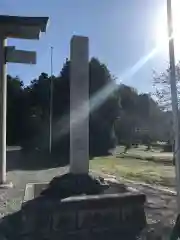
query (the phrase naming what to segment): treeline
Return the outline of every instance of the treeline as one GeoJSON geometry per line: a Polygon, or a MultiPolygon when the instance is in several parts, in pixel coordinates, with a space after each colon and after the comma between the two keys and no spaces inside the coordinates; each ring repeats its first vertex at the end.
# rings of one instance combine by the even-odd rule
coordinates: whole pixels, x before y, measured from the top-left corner
{"type": "MultiPolygon", "coordinates": [[[[137,142],[146,141],[168,140],[169,136],[169,123],[165,122],[164,114],[153,100],[148,94],[138,94],[136,90],[128,86],[116,84],[115,79],[108,69],[106,65],[102,63],[96,58],[92,58],[89,63],[90,123],[90,156],[106,155],[116,144],[126,144],[127,142],[130,144],[137,142]]],[[[24,86],[23,81],[17,77],[15,78],[8,76],[7,79],[8,88],[7,105],[7,145],[20,145],[26,149],[31,149],[37,147],[44,150],[48,150],[49,128],[50,82],[51,76],[45,73],[41,73],[39,77],[31,82],[28,86],[24,86]]],[[[53,93],[53,152],[58,152],[59,154],[68,155],[69,151],[69,142],[70,88],[70,61],[67,59],[61,71],[58,76],[52,76],[54,88],[53,93]]]]}

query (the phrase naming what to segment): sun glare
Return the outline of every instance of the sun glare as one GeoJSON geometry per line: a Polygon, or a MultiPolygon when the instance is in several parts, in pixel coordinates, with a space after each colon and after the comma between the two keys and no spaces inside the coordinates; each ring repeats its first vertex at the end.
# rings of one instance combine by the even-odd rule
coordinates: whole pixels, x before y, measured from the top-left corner
{"type": "MultiPolygon", "coordinates": [[[[180,0],[172,0],[172,5],[173,23],[173,33],[175,44],[175,52],[177,60],[180,60],[180,20],[180,0]]],[[[157,44],[160,48],[166,47],[168,43],[167,24],[167,10],[165,6],[164,9],[162,9],[161,13],[158,18],[157,23],[157,32],[156,36],[157,44]]]]}

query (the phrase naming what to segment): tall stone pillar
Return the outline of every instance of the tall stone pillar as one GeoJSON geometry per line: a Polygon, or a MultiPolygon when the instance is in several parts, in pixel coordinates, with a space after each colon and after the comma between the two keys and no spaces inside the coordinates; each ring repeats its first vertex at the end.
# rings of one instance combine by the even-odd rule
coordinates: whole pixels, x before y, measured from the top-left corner
{"type": "Polygon", "coordinates": [[[7,97],[7,81],[6,72],[5,53],[6,39],[0,36],[0,184],[6,183],[6,115],[7,97]]]}
{"type": "Polygon", "coordinates": [[[71,40],[70,59],[71,60],[70,67],[70,172],[76,174],[88,174],[89,168],[89,48],[88,44],[89,41],[87,37],[79,36],[73,36],[71,40]]]}

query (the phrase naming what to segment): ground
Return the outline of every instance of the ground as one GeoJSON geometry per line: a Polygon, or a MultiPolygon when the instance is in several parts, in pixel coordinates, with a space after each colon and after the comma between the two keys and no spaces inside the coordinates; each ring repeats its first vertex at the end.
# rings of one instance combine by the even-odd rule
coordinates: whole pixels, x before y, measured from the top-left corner
{"type": "MultiPolygon", "coordinates": [[[[90,162],[90,167],[92,172],[107,177],[115,178],[126,183],[130,187],[135,188],[141,192],[145,193],[147,197],[147,202],[145,208],[149,225],[148,229],[150,236],[154,230],[156,235],[167,235],[169,234],[174,221],[176,217],[176,202],[174,184],[174,168],[172,165],[172,156],[165,154],[164,155],[157,152],[145,152],[144,149],[132,149],[126,156],[118,152],[121,149],[117,149],[113,156],[95,159],[90,162]],[[158,155],[162,162],[156,160],[158,155]],[[144,160],[148,157],[151,156],[151,160],[144,160]],[[139,159],[139,154],[142,157],[139,159]],[[150,185],[144,185],[144,183],[148,184],[150,185]]],[[[68,170],[68,167],[50,166],[42,166],[37,156],[33,158],[28,155],[22,159],[20,151],[16,151],[16,153],[9,153],[9,157],[7,178],[14,183],[14,188],[6,190],[0,189],[0,208],[1,218],[5,215],[16,211],[20,208],[26,183],[33,182],[49,182],[55,175],[62,174],[68,170]],[[37,167],[37,161],[39,164],[37,167]]]]}
{"type": "Polygon", "coordinates": [[[116,158],[114,156],[110,157],[106,157],[96,158],[90,163],[91,168],[97,171],[105,173],[116,176],[117,178],[121,177],[122,178],[138,181],[140,181],[151,184],[157,184],[168,187],[174,187],[175,183],[175,173],[174,168],[171,163],[165,165],[161,163],[156,163],[151,161],[134,159],[130,158],[116,158]]]}

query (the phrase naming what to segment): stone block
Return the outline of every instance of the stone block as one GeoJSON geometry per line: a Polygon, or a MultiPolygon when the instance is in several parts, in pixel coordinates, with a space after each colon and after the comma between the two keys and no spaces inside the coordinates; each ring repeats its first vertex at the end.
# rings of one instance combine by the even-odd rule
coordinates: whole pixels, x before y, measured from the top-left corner
{"type": "Polygon", "coordinates": [[[98,228],[96,227],[110,228],[111,226],[115,226],[119,225],[119,213],[117,209],[102,209],[100,210],[91,210],[79,211],[78,216],[78,228],[82,229],[87,228],[98,228]]]}
{"type": "Polygon", "coordinates": [[[61,232],[66,231],[64,232],[68,231],[72,231],[76,229],[76,213],[74,212],[62,212],[57,210],[56,212],[52,213],[53,215],[53,223],[52,230],[55,231],[63,231],[61,232]]]}
{"type": "Polygon", "coordinates": [[[52,224],[52,215],[50,211],[46,208],[42,209],[43,208],[37,206],[37,209],[33,209],[33,207],[30,211],[30,208],[29,208],[22,212],[22,230],[21,234],[26,235],[34,233],[38,234],[42,236],[47,236],[51,232],[52,224]]]}
{"type": "Polygon", "coordinates": [[[127,232],[122,231],[122,229],[120,228],[111,228],[109,229],[96,229],[92,231],[89,235],[89,236],[88,240],[134,240],[137,238],[135,237],[134,237],[133,233],[129,232],[125,231],[127,232]]]}
{"type": "Polygon", "coordinates": [[[51,239],[56,240],[61,240],[59,239],[66,240],[89,240],[90,232],[86,230],[77,231],[79,230],[75,231],[69,232],[53,232],[51,236],[51,239]]]}
{"type": "MultiPolygon", "coordinates": [[[[108,194],[82,195],[74,196],[62,199],[40,196],[26,203],[22,208],[22,216],[23,222],[22,229],[24,229],[24,234],[29,235],[35,234],[38,238],[36,239],[49,239],[53,240],[60,239],[64,240],[71,239],[87,239],[91,240],[100,239],[106,240],[107,239],[133,239],[132,236],[138,236],[146,224],[144,209],[145,196],[136,192],[124,192],[126,193],[108,194]]],[[[38,188],[40,189],[40,184],[38,188]]]]}

